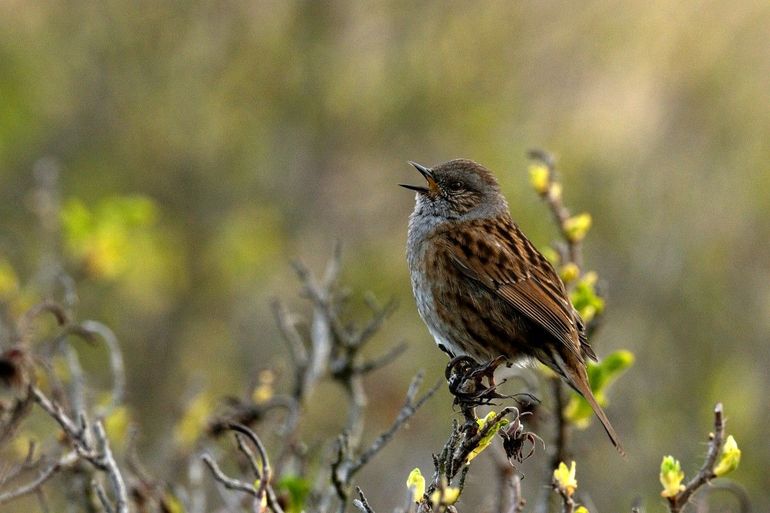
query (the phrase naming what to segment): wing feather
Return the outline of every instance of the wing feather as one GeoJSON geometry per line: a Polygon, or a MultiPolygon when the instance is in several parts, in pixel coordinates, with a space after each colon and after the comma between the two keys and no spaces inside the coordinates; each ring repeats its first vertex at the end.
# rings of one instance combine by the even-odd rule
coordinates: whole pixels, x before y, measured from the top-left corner
{"type": "MultiPolygon", "coordinates": [[[[485,287],[525,316],[542,327],[582,361],[582,348],[584,335],[581,328],[582,324],[568,299],[563,283],[552,266],[523,235],[512,221],[507,228],[514,232],[511,237],[502,236],[499,232],[487,229],[476,223],[469,223],[464,227],[452,231],[451,236],[444,236],[442,241],[449,253],[450,258],[464,275],[485,287]],[[486,239],[484,244],[476,244],[475,249],[484,251],[468,251],[467,244],[478,238],[481,233],[486,239]],[[482,254],[490,251],[494,254],[482,254]]],[[[593,357],[593,351],[588,347],[586,356],[593,357]]]]}

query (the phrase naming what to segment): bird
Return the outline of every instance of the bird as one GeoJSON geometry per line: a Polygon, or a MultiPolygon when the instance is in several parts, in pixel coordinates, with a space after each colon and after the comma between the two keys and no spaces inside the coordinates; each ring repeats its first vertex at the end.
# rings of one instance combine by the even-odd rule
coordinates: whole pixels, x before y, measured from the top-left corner
{"type": "Polygon", "coordinates": [[[598,359],[588,342],[584,322],[571,303],[564,284],[553,266],[531,242],[512,219],[507,202],[493,173],[482,165],[468,159],[455,159],[431,168],[413,162],[409,162],[425,179],[425,185],[398,184],[416,193],[415,208],[409,218],[407,240],[407,259],[417,310],[439,348],[453,358],[470,357],[478,361],[492,360],[501,356],[513,364],[537,360],[549,367],[588,402],[618,451],[625,454],[617,433],[591,391],[586,370],[586,361],[598,359]]]}

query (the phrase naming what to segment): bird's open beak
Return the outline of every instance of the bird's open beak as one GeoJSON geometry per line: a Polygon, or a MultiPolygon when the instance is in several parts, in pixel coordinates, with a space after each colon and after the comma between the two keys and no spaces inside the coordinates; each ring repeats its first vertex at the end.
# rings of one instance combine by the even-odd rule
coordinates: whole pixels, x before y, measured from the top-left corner
{"type": "Polygon", "coordinates": [[[419,173],[427,180],[428,187],[405,184],[399,184],[400,186],[423,194],[427,194],[438,190],[438,186],[430,169],[420,164],[410,161],[409,164],[416,168],[419,173]]]}

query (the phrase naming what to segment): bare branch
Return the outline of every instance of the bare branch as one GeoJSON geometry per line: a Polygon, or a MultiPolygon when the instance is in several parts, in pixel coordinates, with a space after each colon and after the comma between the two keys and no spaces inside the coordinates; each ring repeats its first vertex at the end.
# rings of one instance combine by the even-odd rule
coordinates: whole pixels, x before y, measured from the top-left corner
{"type": "Polygon", "coordinates": [[[416,396],[423,379],[423,373],[419,372],[413,379],[406,394],[406,399],[405,403],[391,427],[380,435],[371,445],[368,449],[363,452],[352,466],[350,470],[351,476],[367,463],[392,439],[395,434],[440,387],[441,382],[438,382],[419,399],[415,401],[416,396]]]}
{"type": "Polygon", "coordinates": [[[401,355],[408,347],[405,342],[401,342],[382,355],[355,367],[354,372],[360,374],[366,374],[385,366],[391,363],[401,355]]]}
{"type": "Polygon", "coordinates": [[[205,454],[201,456],[201,458],[210,470],[215,480],[219,482],[229,490],[238,491],[257,497],[257,489],[251,484],[245,483],[239,480],[229,477],[223,473],[213,458],[209,454],[205,454]]]}
{"type": "Polygon", "coordinates": [[[127,513],[128,507],[127,489],[122,475],[114,458],[101,421],[94,423],[91,429],[93,437],[93,444],[87,435],[88,423],[84,413],[80,411],[77,424],[68,416],[64,412],[60,406],[47,398],[43,392],[34,386],[30,386],[31,393],[37,403],[59,424],[74,447],[78,455],[87,461],[96,469],[105,473],[109,479],[115,500],[115,512],[120,513],[127,513]]]}
{"type": "Polygon", "coordinates": [[[116,513],[128,513],[128,498],[126,485],[121,472],[115,460],[108,440],[103,425],[101,421],[96,421],[92,427],[92,431],[94,435],[98,457],[98,461],[109,479],[112,490],[115,497],[115,509],[116,513]]]}
{"type": "Polygon", "coordinates": [[[351,345],[360,346],[364,344],[379,330],[386,319],[396,310],[397,303],[391,299],[384,307],[373,310],[374,313],[372,317],[360,332],[353,336],[351,341],[351,345]]]}
{"type": "Polygon", "coordinates": [[[360,498],[353,501],[354,506],[364,513],[375,513],[369,504],[363,492],[360,487],[356,487],[356,490],[360,498]]]}
{"type": "Polygon", "coordinates": [[[29,412],[33,404],[33,398],[27,388],[27,393],[15,400],[13,406],[8,410],[9,412],[7,419],[3,419],[2,426],[0,429],[0,448],[11,439],[16,433],[21,422],[29,412]]]}
{"type": "Polygon", "coordinates": [[[509,462],[504,450],[497,450],[494,454],[497,469],[499,496],[496,510],[502,513],[522,513],[526,502],[522,494],[521,485],[521,477],[514,466],[509,462]]]}
{"type": "Polygon", "coordinates": [[[86,382],[77,352],[67,343],[63,342],[64,347],[63,349],[65,358],[67,362],[70,377],[69,396],[69,400],[73,411],[85,411],[85,394],[86,382]]]}
{"type": "Polygon", "coordinates": [[[107,412],[103,412],[105,415],[114,408],[124,402],[126,383],[123,355],[117,338],[112,330],[101,322],[90,320],[82,322],[81,326],[90,333],[98,334],[104,342],[108,350],[110,365],[113,381],[112,393],[110,406],[107,408],[107,412]]]}
{"type": "Polygon", "coordinates": [[[215,479],[224,485],[228,489],[240,491],[252,495],[259,505],[265,497],[268,508],[275,513],[284,513],[271,485],[272,472],[266,450],[262,442],[256,434],[246,426],[238,424],[231,424],[228,428],[236,432],[236,438],[239,448],[247,457],[260,482],[258,487],[227,476],[221,471],[216,463],[209,455],[205,454],[201,457],[213,474],[215,479]],[[242,435],[255,446],[260,457],[261,465],[257,463],[252,452],[246,446],[240,435],[242,435]]]}
{"type": "MultiPolygon", "coordinates": [[[[327,287],[321,287],[311,272],[301,262],[294,262],[294,268],[303,286],[305,292],[314,304],[314,311],[311,323],[311,349],[310,360],[306,370],[302,387],[306,394],[312,390],[325,371],[327,366],[333,342],[332,337],[332,327],[338,334],[345,331],[338,317],[330,310],[329,303],[331,294],[327,287]]],[[[334,265],[330,262],[327,270],[333,269],[334,265]]]]}
{"type": "Polygon", "coordinates": [[[551,386],[555,404],[554,404],[552,413],[556,420],[556,435],[551,450],[550,464],[549,469],[554,469],[558,467],[559,463],[566,462],[569,458],[567,447],[570,434],[570,429],[569,422],[564,415],[564,410],[566,406],[566,400],[564,387],[561,381],[558,377],[553,377],[548,380],[551,386]]]}
{"type": "Polygon", "coordinates": [[[24,496],[35,493],[50,479],[56,475],[62,469],[67,468],[75,464],[80,458],[74,450],[66,454],[40,472],[37,478],[27,484],[19,486],[13,490],[4,493],[0,493],[0,505],[7,503],[24,496]]]}
{"type": "Polygon", "coordinates": [[[563,203],[559,187],[552,186],[556,183],[556,168],[554,156],[549,153],[542,150],[535,149],[528,152],[529,158],[541,162],[548,170],[548,184],[541,196],[547,203],[560,230],[562,237],[567,245],[568,260],[582,269],[583,265],[582,248],[582,244],[569,235],[566,224],[571,215],[569,210],[563,203]]]}
{"type": "Polygon", "coordinates": [[[308,351],[304,340],[297,329],[297,323],[295,318],[281,302],[277,300],[273,300],[271,304],[275,319],[283,338],[289,350],[295,372],[295,389],[293,394],[298,401],[302,400],[304,396],[305,375],[308,365],[308,351]]]}
{"type": "Polygon", "coordinates": [[[679,513],[688,502],[691,496],[701,487],[715,478],[714,468],[717,463],[717,459],[724,442],[724,424],[723,407],[721,403],[717,403],[714,409],[714,432],[709,434],[709,444],[706,458],[703,465],[695,477],[688,482],[683,490],[673,497],[668,497],[668,505],[671,513],[679,513]]]}
{"type": "Polygon", "coordinates": [[[561,513],[574,513],[575,507],[575,502],[571,495],[559,490],[556,486],[554,488],[562,499],[562,506],[561,513]]]}
{"type": "Polygon", "coordinates": [[[251,425],[261,419],[270,411],[277,409],[285,409],[287,413],[281,432],[287,434],[293,430],[299,419],[299,407],[294,398],[286,395],[277,395],[264,402],[256,404],[250,401],[234,399],[230,403],[227,411],[209,420],[207,431],[213,436],[217,436],[228,430],[231,424],[251,425]]]}
{"type": "Polygon", "coordinates": [[[109,499],[105,490],[101,483],[96,479],[91,480],[91,486],[99,500],[102,507],[107,513],[114,513],[115,510],[110,503],[109,499]]]}
{"type": "Polygon", "coordinates": [[[20,341],[23,345],[27,343],[31,334],[31,327],[33,322],[44,313],[48,313],[53,315],[59,326],[64,326],[70,322],[69,317],[63,308],[55,302],[45,301],[34,306],[25,312],[23,316],[19,319],[17,326],[17,330],[19,334],[20,341]]]}
{"type": "MultiPolygon", "coordinates": [[[[262,497],[268,494],[268,490],[272,476],[266,449],[257,435],[247,427],[242,425],[234,424],[229,428],[246,436],[256,447],[262,463],[260,471],[258,475],[260,476],[259,487],[257,491],[257,499],[261,501],[262,497]]],[[[249,451],[248,455],[252,455],[249,451]]],[[[268,502],[271,502],[268,497],[268,502]]]]}
{"type": "Polygon", "coordinates": [[[79,446],[84,446],[83,433],[79,427],[65,414],[60,406],[54,403],[47,397],[35,386],[30,386],[31,393],[37,403],[61,426],[67,436],[74,441],[79,446]]]}
{"type": "Polygon", "coordinates": [[[261,479],[261,475],[260,466],[255,457],[253,451],[246,445],[245,441],[245,437],[239,433],[235,433],[235,437],[239,450],[244,454],[247,459],[254,474],[256,479],[261,479]]]}

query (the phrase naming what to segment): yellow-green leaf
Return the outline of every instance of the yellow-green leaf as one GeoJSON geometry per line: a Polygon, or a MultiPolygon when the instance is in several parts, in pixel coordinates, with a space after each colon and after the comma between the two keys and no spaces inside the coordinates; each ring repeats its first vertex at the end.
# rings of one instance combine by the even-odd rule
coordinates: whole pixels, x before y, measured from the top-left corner
{"type": "MultiPolygon", "coordinates": [[[[509,424],[508,419],[500,419],[495,425],[491,427],[475,448],[470,452],[465,463],[469,463],[484,450],[489,446],[495,435],[502,428],[509,424]]],[[[495,418],[497,412],[491,411],[482,419],[477,419],[478,429],[481,430],[490,422],[495,418]]]]}
{"type": "Polygon", "coordinates": [[[288,507],[284,509],[288,513],[301,513],[305,508],[305,503],[311,491],[311,485],[308,480],[302,477],[294,475],[286,475],[280,479],[277,486],[280,490],[284,490],[288,492],[288,507]]]}
{"type": "Polygon", "coordinates": [[[413,498],[415,502],[420,502],[425,493],[425,480],[420,471],[419,468],[414,468],[410,473],[406,482],[407,488],[412,491],[413,498]]]}
{"type": "Polygon", "coordinates": [[[661,496],[668,498],[675,497],[680,491],[684,490],[685,486],[681,484],[685,476],[681,468],[680,462],[670,455],[663,457],[660,469],[660,474],[659,478],[663,488],[661,496]]]}
{"type": "Polygon", "coordinates": [[[578,266],[572,262],[569,262],[560,268],[560,276],[565,283],[569,283],[577,279],[580,275],[580,270],[578,266]]]}
{"type": "Polygon", "coordinates": [[[460,489],[455,487],[445,487],[442,494],[442,490],[435,490],[431,495],[431,503],[435,505],[442,505],[447,506],[452,505],[458,501],[460,493],[460,489]]]}
{"type": "Polygon", "coordinates": [[[714,470],[715,475],[719,477],[726,475],[738,468],[741,456],[741,452],[734,437],[731,434],[727,439],[722,449],[722,453],[721,458],[714,470]]]}
{"type": "Polygon", "coordinates": [[[188,406],[183,416],[176,426],[174,432],[176,443],[186,450],[190,449],[202,434],[205,426],[206,421],[213,410],[214,406],[214,402],[208,393],[203,392],[195,396],[188,406]]]}
{"type": "Polygon", "coordinates": [[[19,291],[19,280],[13,268],[5,258],[0,257],[0,299],[6,300],[13,297],[19,291]]]}
{"type": "Polygon", "coordinates": [[[553,477],[554,483],[559,489],[561,491],[569,497],[573,495],[578,485],[576,478],[576,465],[575,461],[572,461],[569,469],[564,462],[560,462],[559,466],[554,470],[553,477]]]}
{"type": "Polygon", "coordinates": [[[595,316],[603,311],[605,306],[605,300],[596,293],[596,284],[598,277],[596,273],[592,271],[584,274],[576,284],[570,295],[571,302],[586,323],[590,322],[595,316]]]}
{"type": "Polygon", "coordinates": [[[118,406],[112,410],[108,416],[104,420],[104,428],[111,442],[115,446],[121,446],[124,442],[126,438],[130,421],[130,416],[127,407],[123,406],[118,406]]]}
{"type": "Polygon", "coordinates": [[[568,218],[564,223],[563,229],[570,241],[577,242],[583,240],[585,237],[592,224],[592,216],[588,213],[582,213],[568,218]]]}
{"type": "Polygon", "coordinates": [[[534,163],[529,166],[530,183],[534,189],[538,194],[543,195],[548,191],[550,184],[550,172],[547,166],[541,163],[534,163]]]}

